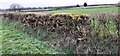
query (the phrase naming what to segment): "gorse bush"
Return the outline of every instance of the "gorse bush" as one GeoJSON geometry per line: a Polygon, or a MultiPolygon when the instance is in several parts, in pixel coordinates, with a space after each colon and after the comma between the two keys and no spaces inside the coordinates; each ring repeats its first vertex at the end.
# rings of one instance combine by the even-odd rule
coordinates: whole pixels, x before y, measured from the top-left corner
{"type": "Polygon", "coordinates": [[[43,15],[29,14],[18,14],[14,13],[16,14],[4,14],[5,19],[7,16],[10,20],[11,19],[18,21],[21,21],[19,22],[23,23],[24,26],[27,27],[36,29],[37,27],[41,27],[45,28],[49,31],[60,33],[63,34],[64,32],[66,36],[66,32],[68,34],[77,34],[75,33],[70,29],[74,29],[74,31],[77,31],[79,26],[78,24],[87,25],[89,25],[90,24],[88,16],[87,16],[83,14],[67,14],[63,13],[59,14],[60,13],[49,14],[43,15]]]}
{"type": "Polygon", "coordinates": [[[7,14],[3,14],[4,19],[8,19],[14,21],[22,23],[22,26],[25,27],[26,30],[25,30],[28,34],[36,36],[38,38],[45,41],[52,46],[57,49],[61,49],[65,51],[67,53],[81,54],[82,53],[95,53],[99,54],[102,53],[108,54],[113,53],[117,53],[118,49],[118,44],[117,46],[118,41],[119,33],[120,35],[119,30],[120,26],[118,25],[120,24],[119,21],[120,21],[119,19],[120,15],[119,14],[105,13],[99,13],[93,16],[89,16],[85,14],[69,13],[57,13],[39,14],[27,14],[13,13],[9,13],[7,14]],[[46,35],[44,38],[39,38],[40,34],[41,34],[39,28],[45,29],[45,30],[49,32],[49,33],[42,32],[46,35]],[[32,29],[32,31],[29,30],[32,29]],[[32,33],[33,31],[33,34],[32,33]],[[50,33],[51,32],[53,33],[50,33]]]}

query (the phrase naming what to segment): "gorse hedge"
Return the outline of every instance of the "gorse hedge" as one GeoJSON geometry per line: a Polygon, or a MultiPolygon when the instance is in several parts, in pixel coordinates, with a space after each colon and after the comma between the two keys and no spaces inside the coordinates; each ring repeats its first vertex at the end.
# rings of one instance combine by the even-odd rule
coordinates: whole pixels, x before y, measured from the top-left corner
{"type": "Polygon", "coordinates": [[[40,39],[41,40],[48,41],[46,42],[52,46],[57,49],[61,49],[65,51],[67,53],[81,54],[82,53],[103,53],[101,54],[106,53],[117,53],[118,47],[117,42],[118,44],[118,37],[120,37],[119,34],[120,34],[119,31],[120,26],[118,25],[120,24],[119,21],[120,21],[119,19],[120,15],[118,14],[106,13],[102,13],[94,15],[89,16],[84,14],[68,13],[53,13],[37,14],[33,13],[29,14],[17,13],[10,13],[6,14],[2,14],[5,20],[6,19],[14,21],[21,23],[22,23],[22,26],[27,30],[25,30],[28,34],[33,35],[40,39]],[[44,33],[46,35],[46,34],[49,36],[46,36],[43,38],[39,38],[40,34],[41,34],[39,29],[41,28],[44,29],[50,33],[44,33]],[[31,33],[29,29],[31,29],[33,30],[31,33]],[[52,34],[54,35],[52,36],[51,34],[52,34]],[[51,33],[49,32],[53,32],[51,33]]]}

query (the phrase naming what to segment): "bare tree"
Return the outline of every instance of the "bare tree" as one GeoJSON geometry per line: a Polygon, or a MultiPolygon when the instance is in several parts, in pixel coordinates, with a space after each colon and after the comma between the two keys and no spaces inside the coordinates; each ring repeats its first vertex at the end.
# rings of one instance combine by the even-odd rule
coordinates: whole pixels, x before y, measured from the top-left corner
{"type": "Polygon", "coordinates": [[[10,9],[14,10],[12,11],[18,11],[16,10],[20,11],[20,8],[24,8],[19,4],[14,3],[10,5],[10,9]]]}

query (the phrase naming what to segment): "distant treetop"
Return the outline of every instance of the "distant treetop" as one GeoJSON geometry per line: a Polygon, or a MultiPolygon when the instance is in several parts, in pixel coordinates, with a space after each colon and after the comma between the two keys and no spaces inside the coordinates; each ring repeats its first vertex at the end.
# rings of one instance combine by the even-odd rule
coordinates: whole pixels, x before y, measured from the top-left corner
{"type": "Polygon", "coordinates": [[[77,3],[77,7],[80,7],[79,3],[78,5],[77,3]]]}
{"type": "Polygon", "coordinates": [[[87,3],[85,1],[83,6],[86,7],[87,5],[87,3]]]}

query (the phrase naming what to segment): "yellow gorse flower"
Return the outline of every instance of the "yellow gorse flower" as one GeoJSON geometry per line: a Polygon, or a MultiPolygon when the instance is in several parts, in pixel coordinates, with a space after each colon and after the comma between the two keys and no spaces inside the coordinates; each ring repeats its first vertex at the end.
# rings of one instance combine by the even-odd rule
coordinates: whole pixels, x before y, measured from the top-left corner
{"type": "Polygon", "coordinates": [[[76,20],[76,18],[80,19],[80,16],[83,16],[88,17],[90,15],[86,14],[74,13],[51,13],[51,14],[50,18],[51,17],[58,15],[64,15],[71,16],[73,20],[76,20]]]}

